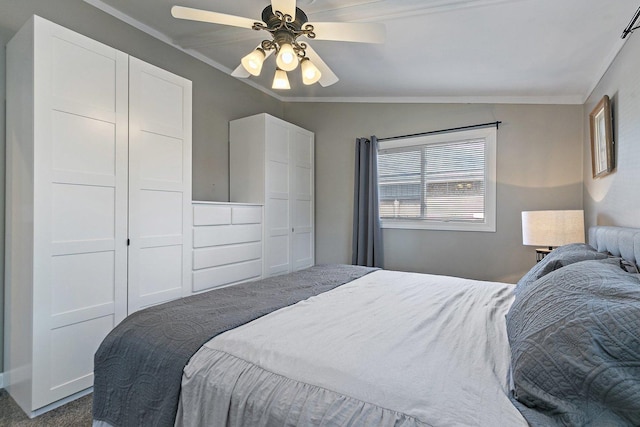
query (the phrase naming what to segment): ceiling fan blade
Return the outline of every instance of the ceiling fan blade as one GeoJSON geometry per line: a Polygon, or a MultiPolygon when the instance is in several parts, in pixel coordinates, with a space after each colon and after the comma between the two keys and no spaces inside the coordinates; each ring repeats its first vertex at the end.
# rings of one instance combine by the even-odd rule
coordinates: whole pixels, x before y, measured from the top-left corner
{"type": "Polygon", "coordinates": [[[231,76],[238,78],[246,78],[250,77],[250,73],[246,70],[242,64],[240,64],[231,74],[231,76]]]}
{"type": "Polygon", "coordinates": [[[295,20],[296,16],[296,0],[271,0],[272,10],[281,12],[281,13],[289,15],[295,20]]]}
{"type": "Polygon", "coordinates": [[[197,9],[180,6],[172,6],[171,13],[174,18],[225,25],[251,29],[256,22],[262,22],[259,20],[255,20],[238,16],[197,9]]]}
{"type": "Polygon", "coordinates": [[[327,87],[336,83],[340,80],[333,72],[329,67],[321,58],[313,48],[307,44],[305,51],[306,55],[309,59],[319,70],[321,74],[321,79],[318,81],[322,87],[327,87]]]}
{"type": "MultiPolygon", "coordinates": [[[[246,70],[242,64],[240,64],[231,74],[231,76],[238,78],[246,78],[250,77],[251,74],[246,70]]],[[[272,53],[273,55],[274,50],[270,50],[265,52],[265,61],[272,53]]],[[[256,48],[256,49],[261,47],[260,43],[256,48]]]]}
{"type": "Polygon", "coordinates": [[[374,23],[353,23],[331,22],[309,22],[314,28],[313,32],[316,34],[315,40],[345,41],[350,42],[373,43],[385,43],[386,28],[384,24],[374,23]]]}

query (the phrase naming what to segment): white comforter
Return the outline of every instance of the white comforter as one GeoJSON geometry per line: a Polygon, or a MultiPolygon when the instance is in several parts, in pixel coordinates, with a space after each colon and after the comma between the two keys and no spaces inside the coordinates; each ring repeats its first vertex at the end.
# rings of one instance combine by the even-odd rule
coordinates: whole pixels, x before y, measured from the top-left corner
{"type": "Polygon", "coordinates": [[[181,399],[176,425],[193,426],[327,425],[528,426],[508,397],[508,371],[510,354],[504,318],[513,300],[512,285],[440,276],[380,270],[325,293],[280,310],[213,338],[198,351],[184,370],[181,399]]]}

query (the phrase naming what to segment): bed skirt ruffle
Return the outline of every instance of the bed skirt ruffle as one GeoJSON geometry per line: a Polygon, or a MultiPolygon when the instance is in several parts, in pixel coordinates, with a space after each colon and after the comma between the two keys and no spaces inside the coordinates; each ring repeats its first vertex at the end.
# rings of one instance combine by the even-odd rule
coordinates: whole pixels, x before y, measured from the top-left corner
{"type": "Polygon", "coordinates": [[[301,426],[305,425],[322,426],[372,426],[423,427],[428,425],[413,417],[319,387],[294,380],[265,370],[257,365],[221,351],[203,347],[192,359],[184,371],[182,383],[182,395],[176,419],[176,426],[183,427],[210,425],[231,427],[242,426],[264,427],[269,426],[301,426]],[[226,390],[232,390],[230,395],[226,390]]]}

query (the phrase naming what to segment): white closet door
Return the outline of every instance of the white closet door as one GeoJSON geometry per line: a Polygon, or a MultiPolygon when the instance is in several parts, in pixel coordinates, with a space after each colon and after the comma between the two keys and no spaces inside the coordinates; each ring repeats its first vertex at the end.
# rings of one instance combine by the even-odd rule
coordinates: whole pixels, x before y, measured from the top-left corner
{"type": "Polygon", "coordinates": [[[126,314],[126,286],[127,138],[127,55],[46,21],[36,19],[35,56],[38,62],[34,76],[35,175],[34,188],[34,342],[37,347],[33,349],[33,410],[93,385],[93,356],[103,338],[126,314]]]}
{"type": "Polygon", "coordinates": [[[271,276],[290,272],[291,253],[290,234],[291,221],[290,216],[290,187],[291,183],[290,166],[289,129],[287,124],[268,117],[266,123],[265,160],[266,164],[265,171],[265,237],[264,272],[265,276],[271,276]]]}
{"type": "Polygon", "coordinates": [[[177,298],[190,293],[191,248],[191,95],[191,82],[175,75],[134,58],[130,58],[130,92],[129,153],[130,159],[129,198],[129,313],[159,303],[177,298]]]}
{"type": "Polygon", "coordinates": [[[291,243],[292,271],[303,269],[314,265],[314,167],[314,137],[311,133],[297,129],[290,129],[291,183],[292,192],[291,201],[291,222],[292,234],[291,243]]]}

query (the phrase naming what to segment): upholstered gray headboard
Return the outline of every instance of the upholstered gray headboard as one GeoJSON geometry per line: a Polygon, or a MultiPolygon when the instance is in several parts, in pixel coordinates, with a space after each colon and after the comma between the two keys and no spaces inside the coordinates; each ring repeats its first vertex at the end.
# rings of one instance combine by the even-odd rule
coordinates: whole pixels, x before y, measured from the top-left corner
{"type": "Polygon", "coordinates": [[[640,262],[640,229],[632,228],[609,226],[594,226],[589,229],[589,244],[600,252],[608,252],[615,256],[619,256],[638,265],[640,262]]]}

